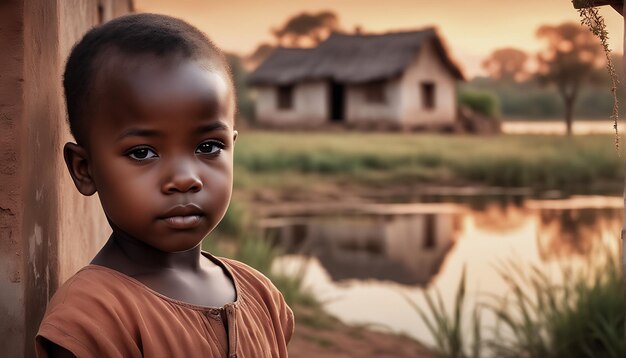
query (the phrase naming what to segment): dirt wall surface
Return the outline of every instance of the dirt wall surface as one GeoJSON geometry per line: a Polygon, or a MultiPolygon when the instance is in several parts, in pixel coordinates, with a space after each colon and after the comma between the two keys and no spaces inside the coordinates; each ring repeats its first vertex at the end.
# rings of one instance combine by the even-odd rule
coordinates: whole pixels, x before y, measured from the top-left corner
{"type": "MultiPolygon", "coordinates": [[[[24,1],[24,57],[22,73],[24,77],[22,98],[24,104],[21,121],[21,143],[22,157],[20,161],[20,170],[21,200],[23,204],[22,234],[20,238],[23,243],[23,268],[25,317],[24,324],[26,341],[33,338],[49,297],[56,287],[58,267],[57,252],[59,237],[57,220],[58,216],[58,180],[55,169],[62,164],[57,157],[55,148],[59,146],[59,131],[63,129],[59,124],[63,118],[61,97],[57,85],[60,67],[57,52],[58,25],[57,20],[58,14],[55,2],[38,2],[24,1]]],[[[25,341],[25,356],[29,355],[28,345],[25,341]]]]}
{"type": "Polygon", "coordinates": [[[23,6],[22,1],[0,1],[0,42],[2,50],[0,54],[0,260],[1,264],[0,269],[0,347],[7,347],[8,356],[21,356],[21,347],[15,347],[14,342],[24,342],[24,325],[9,324],[9,322],[24,322],[25,309],[22,304],[24,296],[24,280],[22,276],[22,259],[24,245],[21,239],[22,235],[21,224],[23,207],[20,192],[20,184],[19,166],[21,154],[20,146],[21,120],[23,108],[21,97],[23,86],[22,70],[23,60],[23,6]]]}
{"type": "MultiPolygon", "coordinates": [[[[624,250],[624,239],[626,236],[626,210],[624,210],[624,223],[622,227],[622,272],[626,272],[626,250],[624,250]]],[[[626,21],[624,21],[624,46],[623,51],[626,51],[626,21]]],[[[626,179],[625,177],[624,186],[624,206],[626,209],[626,179]]],[[[622,56],[622,66],[626,72],[626,56],[622,56]]],[[[626,3],[625,1],[623,7],[622,12],[622,16],[626,15],[626,3]]],[[[624,294],[626,297],[626,275],[624,275],[624,294]]],[[[624,99],[622,97],[622,103],[624,103],[624,99]]],[[[624,86],[623,82],[620,86],[624,86]]],[[[617,63],[616,66],[620,66],[617,63]]],[[[626,337],[623,338],[626,339],[626,337]]]]}
{"type": "Polygon", "coordinates": [[[57,1],[35,0],[7,0],[0,2],[0,140],[0,263],[0,345],[3,357],[34,357],[34,337],[48,301],[59,285],[90,260],[107,238],[109,229],[96,196],[85,199],[76,191],[63,162],[62,147],[65,142],[72,140],[67,126],[61,79],[65,61],[73,44],[93,25],[132,11],[132,0],[71,0],[57,1]]]}

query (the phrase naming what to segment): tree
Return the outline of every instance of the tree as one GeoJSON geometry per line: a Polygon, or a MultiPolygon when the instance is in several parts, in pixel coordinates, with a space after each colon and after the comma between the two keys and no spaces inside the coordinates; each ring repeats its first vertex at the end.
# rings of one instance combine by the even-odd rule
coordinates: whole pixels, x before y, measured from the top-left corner
{"type": "Polygon", "coordinates": [[[601,78],[602,68],[605,63],[603,48],[599,40],[589,31],[576,23],[565,22],[559,25],[545,25],[540,27],[537,32],[537,37],[546,41],[546,46],[537,56],[538,67],[537,72],[537,77],[541,84],[555,85],[564,103],[566,128],[569,136],[572,132],[573,110],[582,84],[586,82],[598,82],[601,78]]]}
{"type": "Polygon", "coordinates": [[[527,77],[528,73],[526,66],[529,57],[528,54],[521,50],[513,48],[502,48],[494,51],[487,59],[482,62],[482,66],[489,74],[493,78],[497,80],[501,80],[510,82],[523,80],[527,77]]]}
{"type": "Polygon", "coordinates": [[[301,46],[303,40],[307,40],[314,45],[318,44],[333,31],[339,29],[339,23],[337,15],[330,11],[323,11],[316,14],[310,14],[305,12],[291,17],[282,28],[273,30],[273,32],[279,44],[282,45],[287,39],[290,46],[301,46]]]}
{"type": "Polygon", "coordinates": [[[255,68],[267,58],[276,48],[275,46],[265,43],[261,43],[251,54],[247,56],[245,60],[247,65],[251,68],[255,68]]]}

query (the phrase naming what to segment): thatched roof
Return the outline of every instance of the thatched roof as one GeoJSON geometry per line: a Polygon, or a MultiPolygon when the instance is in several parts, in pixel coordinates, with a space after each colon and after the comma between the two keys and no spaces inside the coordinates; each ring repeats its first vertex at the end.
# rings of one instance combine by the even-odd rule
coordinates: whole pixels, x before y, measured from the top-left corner
{"type": "Polygon", "coordinates": [[[314,48],[308,49],[278,48],[249,76],[249,83],[253,85],[264,85],[289,84],[307,80],[326,79],[332,79],[338,82],[351,83],[360,83],[391,78],[399,76],[413,60],[424,44],[431,42],[442,62],[457,79],[463,79],[463,74],[450,58],[441,40],[433,28],[429,28],[421,31],[401,32],[373,35],[353,35],[334,33],[325,41],[314,48]]]}

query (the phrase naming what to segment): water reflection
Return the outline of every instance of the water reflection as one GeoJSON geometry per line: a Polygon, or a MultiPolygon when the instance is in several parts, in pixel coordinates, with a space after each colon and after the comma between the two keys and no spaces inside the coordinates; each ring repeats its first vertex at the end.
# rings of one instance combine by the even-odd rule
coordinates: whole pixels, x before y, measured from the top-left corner
{"type": "Polygon", "coordinates": [[[619,229],[615,227],[615,223],[620,221],[621,217],[619,210],[607,209],[569,209],[567,210],[544,210],[539,213],[540,221],[540,228],[537,236],[539,255],[543,260],[558,259],[565,259],[574,255],[585,256],[591,252],[595,243],[602,240],[603,233],[613,231],[617,233],[619,229]]]}
{"type": "MultiPolygon", "coordinates": [[[[529,134],[564,135],[566,132],[565,122],[561,121],[506,121],[502,123],[502,129],[504,133],[511,134],[529,134]]],[[[588,120],[578,120],[574,122],[572,130],[574,135],[605,134],[611,134],[615,132],[612,122],[602,120],[598,121],[588,120]]]]}
{"type": "Polygon", "coordinates": [[[548,274],[558,272],[558,265],[564,261],[571,262],[596,253],[594,249],[600,243],[615,243],[621,229],[623,198],[576,197],[563,200],[528,200],[507,205],[497,202],[476,207],[465,204],[364,204],[335,211],[320,207],[317,211],[289,209],[262,221],[263,226],[290,254],[277,262],[276,269],[288,273],[302,271],[293,267],[306,266],[305,282],[321,300],[328,301],[326,308],[344,321],[352,323],[373,323],[401,331],[428,343],[431,337],[423,324],[401,295],[409,296],[420,305],[424,305],[423,292],[438,289],[442,294],[446,305],[450,308],[463,266],[467,267],[468,274],[469,306],[478,301],[477,293],[501,295],[507,287],[493,268],[505,260],[514,260],[525,265],[537,265],[548,274]]]}
{"type": "Polygon", "coordinates": [[[579,199],[539,201],[504,205],[500,202],[477,206],[469,206],[446,204],[387,204],[362,206],[347,214],[331,217],[327,212],[319,215],[287,217],[265,219],[261,223],[267,234],[279,243],[287,252],[315,256],[334,281],[357,279],[388,280],[403,284],[425,287],[440,270],[446,256],[460,237],[470,230],[504,236],[513,234],[531,222],[538,222],[534,235],[525,239],[536,239],[539,257],[543,261],[568,258],[573,255],[588,255],[605,233],[618,233],[621,216],[621,201],[606,200],[607,207],[580,208],[579,199]],[[461,223],[469,221],[471,225],[463,227],[461,223]]]}
{"type": "Polygon", "coordinates": [[[430,204],[425,212],[416,213],[409,208],[406,212],[398,212],[397,205],[370,207],[369,212],[333,217],[284,218],[263,221],[262,225],[266,228],[268,235],[276,240],[290,253],[301,253],[316,256],[333,280],[366,279],[389,280],[408,285],[426,286],[433,276],[437,274],[446,255],[454,244],[460,225],[462,208],[443,204],[430,204]]]}

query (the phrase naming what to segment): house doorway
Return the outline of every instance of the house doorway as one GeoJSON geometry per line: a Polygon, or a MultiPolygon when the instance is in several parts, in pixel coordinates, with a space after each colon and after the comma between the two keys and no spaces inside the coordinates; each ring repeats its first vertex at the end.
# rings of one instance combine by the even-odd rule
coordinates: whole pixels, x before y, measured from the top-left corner
{"type": "Polygon", "coordinates": [[[342,84],[331,80],[330,87],[330,110],[329,117],[331,122],[340,122],[344,120],[345,116],[345,86],[342,84]]]}

